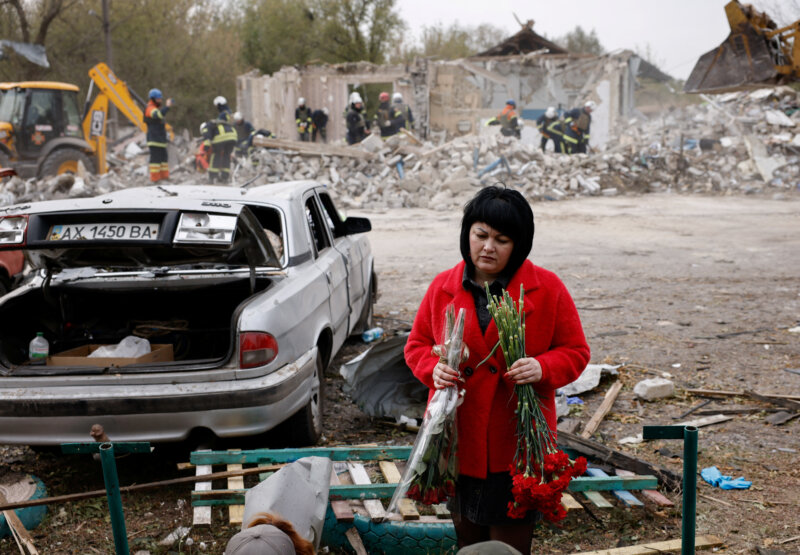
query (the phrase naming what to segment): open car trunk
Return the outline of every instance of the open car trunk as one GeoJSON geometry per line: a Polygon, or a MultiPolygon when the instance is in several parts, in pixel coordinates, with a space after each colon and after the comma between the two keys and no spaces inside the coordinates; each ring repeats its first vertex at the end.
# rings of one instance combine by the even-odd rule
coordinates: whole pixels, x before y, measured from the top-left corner
{"type": "Polygon", "coordinates": [[[25,239],[14,248],[25,247],[28,262],[39,274],[27,286],[0,301],[0,372],[11,375],[73,374],[107,372],[107,368],[84,364],[83,359],[67,364],[32,365],[28,359],[28,342],[41,331],[48,340],[50,357],[71,349],[93,345],[115,345],[129,335],[145,338],[152,344],[171,344],[173,361],[115,366],[113,372],[120,373],[223,366],[235,353],[236,320],[243,304],[254,295],[268,288],[272,280],[257,270],[279,267],[278,259],[261,224],[247,207],[224,203],[211,203],[220,213],[174,210],[58,210],[28,215],[25,239]]]}
{"type": "Polygon", "coordinates": [[[249,275],[213,277],[198,277],[176,280],[156,286],[119,286],[114,288],[84,283],[79,286],[73,283],[35,288],[6,301],[0,308],[0,369],[4,374],[23,375],[99,373],[109,371],[101,367],[80,366],[71,368],[53,366],[31,365],[28,360],[28,344],[38,331],[44,332],[50,343],[50,355],[90,344],[116,344],[129,335],[147,338],[151,344],[168,344],[172,346],[174,361],[139,365],[115,367],[113,373],[145,371],[154,372],[154,366],[173,371],[182,368],[194,368],[204,365],[215,367],[225,364],[235,353],[236,322],[241,308],[253,294],[252,285],[259,292],[269,287],[270,278],[258,277],[253,284],[249,275]]]}

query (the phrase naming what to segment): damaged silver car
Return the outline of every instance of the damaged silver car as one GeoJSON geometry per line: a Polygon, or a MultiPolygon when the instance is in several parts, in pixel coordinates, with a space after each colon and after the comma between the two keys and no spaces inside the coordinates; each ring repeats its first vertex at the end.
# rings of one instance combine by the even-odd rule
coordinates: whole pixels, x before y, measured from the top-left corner
{"type": "Polygon", "coordinates": [[[322,434],[324,370],[349,336],[371,326],[376,287],[371,248],[365,233],[370,230],[369,219],[339,216],[329,189],[315,182],[302,181],[247,188],[175,185],[128,189],[93,198],[60,200],[11,206],[0,210],[0,249],[23,249],[35,271],[15,290],[0,299],[0,443],[47,445],[87,440],[91,425],[101,424],[112,441],[174,442],[212,434],[218,437],[253,436],[283,425],[296,445],[314,445],[322,434]],[[85,355],[99,345],[114,345],[130,335],[148,339],[154,355],[146,359],[91,359],[85,355]],[[44,365],[29,360],[28,344],[41,331],[49,343],[49,357],[44,365]]]}

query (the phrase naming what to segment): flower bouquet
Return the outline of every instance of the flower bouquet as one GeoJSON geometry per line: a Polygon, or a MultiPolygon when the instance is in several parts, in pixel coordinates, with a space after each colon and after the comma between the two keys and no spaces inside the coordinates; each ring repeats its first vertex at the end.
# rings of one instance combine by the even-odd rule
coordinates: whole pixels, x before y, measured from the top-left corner
{"type": "MultiPolygon", "coordinates": [[[[397,487],[390,503],[388,513],[396,512],[397,506],[402,498],[407,497],[429,505],[443,502],[455,493],[455,482],[458,472],[456,452],[457,443],[456,408],[461,402],[464,392],[456,387],[447,387],[435,391],[427,407],[423,422],[412,449],[404,474],[397,487]]],[[[467,353],[463,341],[465,313],[461,308],[456,319],[454,305],[447,307],[445,337],[443,343],[434,347],[434,354],[438,355],[452,368],[457,369],[467,353]]]]}
{"type": "MultiPolygon", "coordinates": [[[[586,458],[580,457],[573,461],[557,447],[542,410],[542,406],[532,384],[516,384],[515,389],[517,396],[517,448],[511,468],[513,501],[509,503],[507,514],[513,518],[523,518],[529,510],[539,510],[548,521],[557,522],[567,514],[560,503],[562,492],[566,490],[572,477],[582,475],[586,470],[586,458]]],[[[488,308],[498,329],[499,341],[487,359],[493,355],[498,346],[502,349],[507,368],[525,356],[524,290],[521,285],[518,307],[505,289],[501,297],[491,295],[487,283],[486,292],[489,302],[488,308]]]]}

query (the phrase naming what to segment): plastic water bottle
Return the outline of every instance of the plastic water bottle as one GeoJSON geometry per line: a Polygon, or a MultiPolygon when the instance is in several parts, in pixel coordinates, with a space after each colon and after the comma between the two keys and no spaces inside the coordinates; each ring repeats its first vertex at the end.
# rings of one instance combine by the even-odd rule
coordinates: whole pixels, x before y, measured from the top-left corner
{"type": "Polygon", "coordinates": [[[362,335],[362,340],[366,343],[368,343],[378,339],[383,336],[384,332],[383,328],[379,327],[375,327],[370,329],[363,332],[362,335]]]}
{"type": "Polygon", "coordinates": [[[49,343],[42,332],[37,332],[36,336],[30,341],[29,348],[29,359],[32,364],[44,364],[49,354],[49,343]]]}

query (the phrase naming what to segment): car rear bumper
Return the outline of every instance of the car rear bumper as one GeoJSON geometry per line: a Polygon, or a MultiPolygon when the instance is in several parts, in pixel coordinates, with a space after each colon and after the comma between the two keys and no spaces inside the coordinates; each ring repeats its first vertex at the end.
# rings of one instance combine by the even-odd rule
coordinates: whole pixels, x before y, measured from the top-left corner
{"type": "Polygon", "coordinates": [[[221,437],[252,435],[272,429],[306,405],[309,399],[317,352],[316,346],[293,362],[269,374],[255,378],[214,381],[195,383],[100,386],[73,385],[67,386],[19,388],[0,388],[0,444],[57,445],[61,443],[90,441],[89,431],[94,424],[101,424],[112,441],[137,441],[168,442],[185,440],[193,430],[206,429],[221,437]]]}

